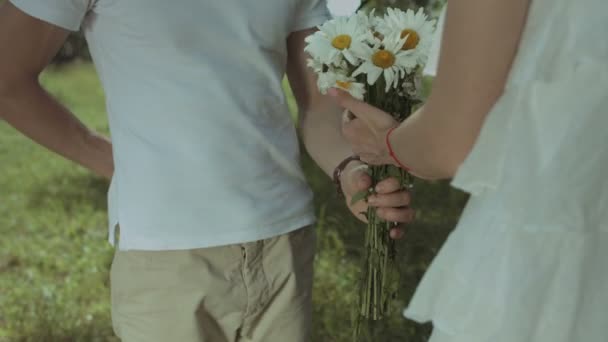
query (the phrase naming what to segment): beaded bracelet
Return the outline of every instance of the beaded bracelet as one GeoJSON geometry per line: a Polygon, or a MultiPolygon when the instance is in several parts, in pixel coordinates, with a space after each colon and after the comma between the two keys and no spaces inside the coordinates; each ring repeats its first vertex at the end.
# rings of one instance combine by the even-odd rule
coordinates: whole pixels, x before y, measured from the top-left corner
{"type": "Polygon", "coordinates": [[[333,176],[333,181],[336,187],[336,190],[339,195],[342,196],[344,195],[342,190],[340,178],[346,166],[352,161],[356,161],[360,160],[360,157],[358,156],[353,155],[348,157],[338,164],[338,166],[334,169],[333,176]]]}

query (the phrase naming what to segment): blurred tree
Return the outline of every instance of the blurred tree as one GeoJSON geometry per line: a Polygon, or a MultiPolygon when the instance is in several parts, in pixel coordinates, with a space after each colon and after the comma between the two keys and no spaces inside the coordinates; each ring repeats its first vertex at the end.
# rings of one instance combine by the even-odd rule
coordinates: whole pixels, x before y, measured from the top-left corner
{"type": "Polygon", "coordinates": [[[71,62],[77,59],[89,60],[90,56],[87,45],[84,35],[80,32],[72,32],[68,37],[66,41],[60,50],[54,58],[53,61],[54,64],[63,64],[71,62]]]}
{"type": "Polygon", "coordinates": [[[385,8],[390,7],[405,9],[416,9],[422,7],[426,8],[429,13],[433,16],[436,15],[437,12],[447,0],[362,0],[360,8],[365,9],[369,9],[376,8],[377,10],[381,10],[385,8]]]}
{"type": "Polygon", "coordinates": [[[430,0],[362,0],[362,6],[376,8],[380,8],[393,7],[405,9],[410,8],[426,7],[429,1],[430,0]]]}
{"type": "MultiPolygon", "coordinates": [[[[54,58],[52,62],[55,64],[62,64],[70,62],[76,59],[83,59],[87,60],[91,58],[90,57],[87,46],[84,36],[81,32],[72,32],[69,36],[64,44],[60,50],[54,58]]],[[[0,5],[7,1],[5,0],[0,0],[0,5]]]]}

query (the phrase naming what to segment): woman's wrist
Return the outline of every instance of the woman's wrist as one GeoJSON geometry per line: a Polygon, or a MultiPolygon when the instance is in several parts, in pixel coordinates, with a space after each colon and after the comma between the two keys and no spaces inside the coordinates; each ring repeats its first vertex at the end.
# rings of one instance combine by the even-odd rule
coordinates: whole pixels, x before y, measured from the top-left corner
{"type": "Polygon", "coordinates": [[[395,152],[393,143],[392,142],[392,138],[396,129],[401,126],[395,126],[388,130],[385,137],[385,143],[388,155],[389,155],[392,164],[393,164],[407,171],[411,170],[410,169],[410,168],[405,165],[397,156],[395,152]]]}

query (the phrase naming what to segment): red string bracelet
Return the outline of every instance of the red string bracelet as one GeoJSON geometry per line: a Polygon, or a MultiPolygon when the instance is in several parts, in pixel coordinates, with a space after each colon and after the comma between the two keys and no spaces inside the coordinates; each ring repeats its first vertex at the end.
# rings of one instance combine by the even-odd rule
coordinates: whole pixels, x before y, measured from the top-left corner
{"type": "Polygon", "coordinates": [[[388,131],[385,138],[387,149],[388,147],[389,154],[391,157],[399,167],[407,171],[410,171],[410,168],[409,168],[399,161],[399,160],[394,152],[390,142],[390,136],[393,132],[398,126],[395,126],[388,131]]]}

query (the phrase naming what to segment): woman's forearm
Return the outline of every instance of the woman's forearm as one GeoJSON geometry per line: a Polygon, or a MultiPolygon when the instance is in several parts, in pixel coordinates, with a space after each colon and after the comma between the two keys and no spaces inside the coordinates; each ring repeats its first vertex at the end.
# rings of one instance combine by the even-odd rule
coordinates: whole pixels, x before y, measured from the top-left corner
{"type": "Polygon", "coordinates": [[[396,155],[402,163],[412,168],[413,172],[423,178],[451,178],[465,159],[473,147],[485,118],[503,92],[519,43],[525,23],[530,0],[462,0],[449,4],[441,47],[438,71],[428,102],[391,135],[391,141],[396,155]]]}

